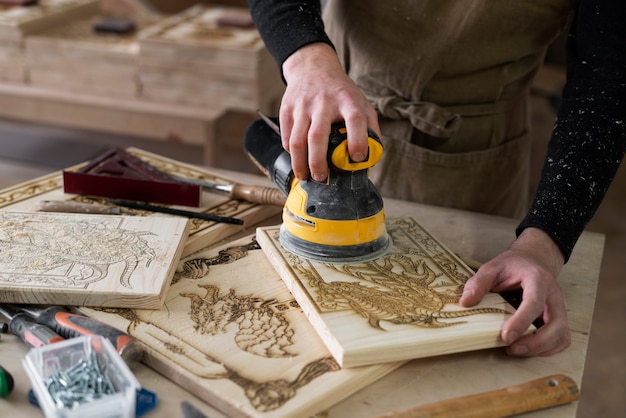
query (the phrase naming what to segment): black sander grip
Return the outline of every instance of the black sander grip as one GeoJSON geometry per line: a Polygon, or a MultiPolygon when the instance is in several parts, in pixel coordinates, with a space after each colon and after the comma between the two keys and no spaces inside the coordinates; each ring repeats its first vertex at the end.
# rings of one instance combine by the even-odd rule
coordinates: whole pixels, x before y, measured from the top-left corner
{"type": "Polygon", "coordinates": [[[251,123],[247,128],[244,137],[244,150],[247,155],[272,182],[287,196],[289,193],[294,175],[291,165],[291,159],[289,153],[283,148],[280,136],[263,120],[259,119],[251,123]]]}

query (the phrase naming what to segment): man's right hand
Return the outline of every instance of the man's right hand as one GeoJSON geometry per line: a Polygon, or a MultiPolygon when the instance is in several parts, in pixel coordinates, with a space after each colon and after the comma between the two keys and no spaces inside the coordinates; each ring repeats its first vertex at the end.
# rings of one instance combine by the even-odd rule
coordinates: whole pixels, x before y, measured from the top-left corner
{"type": "Polygon", "coordinates": [[[291,155],[292,167],[296,176],[303,181],[310,177],[317,181],[323,181],[327,176],[328,169],[326,157],[330,132],[332,123],[345,121],[348,139],[348,148],[350,156],[354,161],[363,161],[367,155],[367,131],[368,127],[380,135],[377,114],[362,92],[344,71],[334,50],[326,43],[315,43],[304,46],[291,55],[283,64],[283,74],[288,85],[282,100],[279,118],[283,146],[291,155]]]}

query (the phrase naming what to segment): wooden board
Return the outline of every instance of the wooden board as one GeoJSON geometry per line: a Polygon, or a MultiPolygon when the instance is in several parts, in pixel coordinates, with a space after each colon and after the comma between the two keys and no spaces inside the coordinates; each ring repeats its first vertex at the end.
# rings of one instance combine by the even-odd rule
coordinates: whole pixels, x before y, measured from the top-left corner
{"type": "Polygon", "coordinates": [[[461,308],[457,303],[463,284],[473,273],[465,264],[411,217],[387,219],[387,229],[393,243],[388,253],[376,260],[362,263],[335,264],[316,262],[294,255],[283,248],[279,241],[279,227],[266,227],[257,229],[257,239],[270,260],[337,361],[344,367],[351,367],[495,347],[505,345],[499,336],[502,326],[514,309],[498,294],[490,293],[474,308],[461,308]]]}
{"type": "Polygon", "coordinates": [[[19,7],[7,5],[0,5],[0,81],[6,81],[18,84],[28,83],[28,75],[23,42],[27,35],[50,26],[84,14],[97,9],[98,5],[98,0],[39,0],[39,5],[35,6],[19,7]]]}
{"type": "Polygon", "coordinates": [[[275,113],[275,107],[285,89],[276,65],[255,27],[222,26],[219,22],[225,18],[240,20],[251,19],[248,8],[240,7],[210,6],[198,4],[145,29],[139,35],[139,77],[141,84],[141,97],[152,100],[190,105],[220,105],[227,108],[249,111],[261,110],[275,113]]]}
{"type": "Polygon", "coordinates": [[[251,235],[218,248],[200,251],[180,263],[162,309],[157,311],[134,309],[115,310],[81,309],[87,315],[128,331],[146,346],[146,364],[230,416],[275,417],[305,417],[312,416],[369,384],[402,364],[397,362],[351,369],[340,369],[314,331],[296,302],[251,235]]]}
{"type": "MultiPolygon", "coordinates": [[[[183,257],[231,235],[243,231],[248,227],[264,220],[279,213],[283,208],[273,206],[254,204],[249,202],[232,199],[226,196],[203,190],[201,208],[181,208],[188,210],[195,210],[225,216],[241,218],[245,221],[243,226],[194,219],[190,219],[190,234],[183,251],[183,257]]],[[[62,182],[62,174],[60,171],[0,191],[0,209],[8,209],[16,211],[36,211],[37,202],[44,200],[69,200],[81,202],[104,203],[103,199],[63,193],[62,182]]],[[[127,148],[129,152],[165,172],[177,176],[200,179],[223,184],[229,184],[231,180],[222,176],[215,175],[211,171],[135,148],[127,148]]],[[[131,211],[136,214],[143,216],[165,216],[141,211],[131,211]]]]}
{"type": "Polygon", "coordinates": [[[25,61],[20,41],[0,41],[0,80],[3,81],[22,83],[26,80],[26,70],[25,61]]]}
{"type": "Polygon", "coordinates": [[[38,5],[25,7],[0,6],[0,41],[19,41],[25,38],[26,35],[51,26],[88,13],[98,9],[99,5],[99,0],[39,0],[38,5]]]}
{"type": "Polygon", "coordinates": [[[31,85],[108,96],[134,98],[139,96],[139,84],[137,80],[137,60],[139,49],[137,38],[137,32],[159,21],[161,16],[138,11],[134,13],[129,11],[123,14],[100,10],[94,10],[89,14],[72,19],[38,32],[27,37],[24,43],[25,55],[29,73],[29,81],[31,85]],[[105,19],[121,19],[133,21],[137,31],[122,35],[97,33],[92,29],[96,23],[105,19]]]}
{"type": "Polygon", "coordinates": [[[157,309],[163,305],[165,292],[171,281],[189,231],[187,219],[181,218],[146,217],[1,211],[0,219],[0,301],[16,303],[68,305],[79,306],[134,307],[157,309]]]}

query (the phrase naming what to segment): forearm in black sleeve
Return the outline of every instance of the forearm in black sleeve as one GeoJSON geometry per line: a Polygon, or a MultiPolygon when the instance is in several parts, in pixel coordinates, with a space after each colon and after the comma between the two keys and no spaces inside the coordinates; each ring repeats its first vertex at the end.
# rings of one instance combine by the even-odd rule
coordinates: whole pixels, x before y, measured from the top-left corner
{"type": "Polygon", "coordinates": [[[536,196],[527,215],[517,229],[518,236],[526,227],[539,227],[550,235],[560,247],[567,262],[577,240],[601,203],[626,152],[626,23],[626,3],[622,0],[582,0],[572,25],[567,47],[567,81],[548,150],[536,196]]]}
{"type": "Polygon", "coordinates": [[[282,74],[282,65],[285,60],[298,49],[310,43],[323,42],[333,46],[325,31],[321,15],[320,0],[248,0],[252,17],[259,32],[266,46],[274,58],[282,74]]]}

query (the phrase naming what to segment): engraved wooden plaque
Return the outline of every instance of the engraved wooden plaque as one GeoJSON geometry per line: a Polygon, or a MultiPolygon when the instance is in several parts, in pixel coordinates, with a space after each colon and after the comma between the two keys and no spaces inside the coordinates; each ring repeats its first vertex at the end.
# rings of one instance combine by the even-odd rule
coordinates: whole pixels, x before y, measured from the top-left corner
{"type": "Polygon", "coordinates": [[[326,348],[294,299],[251,235],[221,247],[203,250],[181,261],[168,292],[164,306],[159,310],[131,309],[81,309],[85,314],[127,331],[142,342],[146,349],[144,362],[170,379],[230,416],[271,417],[308,417],[324,410],[403,364],[398,362],[342,370],[326,348]]]}
{"type": "Polygon", "coordinates": [[[472,308],[461,308],[457,303],[465,282],[473,273],[460,259],[417,223],[413,218],[387,219],[387,229],[393,244],[389,252],[374,261],[359,263],[334,264],[318,262],[297,256],[284,249],[279,242],[279,227],[266,227],[257,229],[257,240],[334,357],[344,368],[495,347],[505,345],[499,336],[502,326],[514,309],[500,295],[489,293],[480,304],[472,308]]]}
{"type": "MultiPolygon", "coordinates": [[[[201,208],[191,208],[191,210],[223,216],[240,218],[244,220],[244,226],[194,219],[189,219],[190,231],[182,255],[184,256],[241,231],[246,228],[279,213],[282,208],[275,206],[255,204],[250,202],[232,199],[223,195],[203,190],[201,208]]],[[[65,200],[88,203],[107,204],[104,199],[93,197],[63,193],[62,172],[55,172],[50,174],[0,191],[0,209],[16,211],[36,211],[38,201],[47,200],[65,200]]],[[[198,179],[221,184],[230,184],[233,180],[214,174],[209,170],[189,164],[184,163],[136,148],[130,147],[127,151],[162,171],[171,175],[193,179],[198,179]]],[[[129,210],[133,215],[145,217],[162,217],[166,215],[137,210],[129,210]]],[[[67,169],[77,169],[81,164],[67,169]]],[[[181,209],[190,209],[185,206],[181,209]]]]}
{"type": "Polygon", "coordinates": [[[170,283],[189,231],[187,219],[171,217],[145,217],[0,211],[0,300],[4,302],[85,306],[134,307],[157,309],[162,306],[166,290],[170,283]]]}

